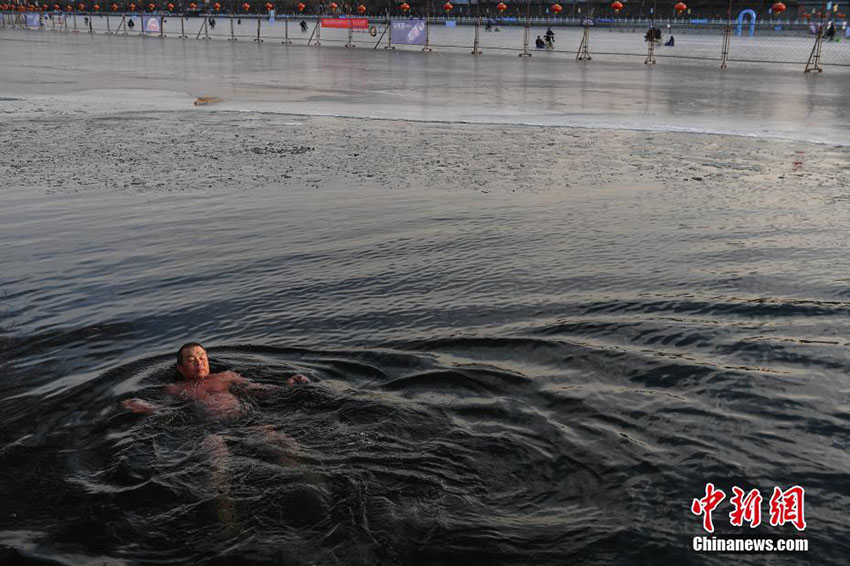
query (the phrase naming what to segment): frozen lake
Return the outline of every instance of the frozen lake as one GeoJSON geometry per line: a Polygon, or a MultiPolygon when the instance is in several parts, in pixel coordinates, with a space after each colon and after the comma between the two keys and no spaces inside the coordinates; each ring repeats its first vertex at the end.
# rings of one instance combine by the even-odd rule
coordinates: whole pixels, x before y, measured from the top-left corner
{"type": "Polygon", "coordinates": [[[716,68],[702,63],[643,65],[640,60],[579,63],[570,59],[542,56],[529,58],[470,55],[455,51],[344,49],[273,43],[180,40],[175,37],[162,38],[53,33],[7,30],[2,33],[7,60],[0,94],[11,97],[22,93],[52,97],[115,98],[100,91],[118,86],[125,92],[116,104],[132,105],[183,104],[166,96],[151,97],[146,91],[178,92],[223,98],[223,109],[411,120],[568,126],[730,134],[846,144],[850,143],[847,75],[840,71],[805,76],[799,69],[781,66],[716,68]],[[32,81],[30,76],[34,68],[51,75],[52,81],[32,81]]]}

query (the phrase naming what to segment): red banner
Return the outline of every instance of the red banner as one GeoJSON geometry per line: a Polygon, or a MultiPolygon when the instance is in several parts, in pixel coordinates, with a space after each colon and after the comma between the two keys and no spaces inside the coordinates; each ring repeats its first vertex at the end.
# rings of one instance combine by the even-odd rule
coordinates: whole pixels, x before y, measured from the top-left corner
{"type": "Polygon", "coordinates": [[[321,23],[322,27],[331,28],[341,28],[348,29],[349,27],[355,29],[360,29],[364,30],[368,28],[369,23],[368,18],[322,18],[321,23]]]}

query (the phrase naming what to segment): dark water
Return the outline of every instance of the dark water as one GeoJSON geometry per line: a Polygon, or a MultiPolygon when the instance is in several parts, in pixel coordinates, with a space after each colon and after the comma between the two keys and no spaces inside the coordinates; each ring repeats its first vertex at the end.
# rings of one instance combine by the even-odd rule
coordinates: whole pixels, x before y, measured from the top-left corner
{"type": "MultiPolygon", "coordinates": [[[[288,564],[508,564],[847,563],[850,490],[848,467],[850,276],[847,254],[847,189],[818,187],[803,196],[774,191],[702,190],[693,184],[516,194],[333,190],[87,194],[69,195],[5,192],[0,216],[2,266],[0,562],[83,564],[283,563],[288,564]],[[701,534],[700,520],[688,510],[710,480],[730,494],[732,485],[761,489],[766,504],[773,486],[804,485],[810,550],[806,555],[699,555],[690,550],[692,536],[701,534]],[[277,383],[298,371],[314,382],[263,398],[246,398],[251,413],[232,423],[209,423],[178,407],[154,417],[134,417],[117,409],[117,400],[134,394],[161,402],[161,386],[173,380],[173,352],[188,339],[207,343],[215,369],[232,369],[263,383],[277,383]],[[226,437],[230,453],[226,493],[214,487],[203,439],[212,432],[226,437]],[[287,456],[257,433],[258,425],[270,425],[292,437],[301,448],[287,456]]],[[[713,514],[720,533],[744,533],[728,525],[728,500],[713,514]]],[[[797,537],[792,526],[772,527],[766,521],[756,535],[797,537]]]]}

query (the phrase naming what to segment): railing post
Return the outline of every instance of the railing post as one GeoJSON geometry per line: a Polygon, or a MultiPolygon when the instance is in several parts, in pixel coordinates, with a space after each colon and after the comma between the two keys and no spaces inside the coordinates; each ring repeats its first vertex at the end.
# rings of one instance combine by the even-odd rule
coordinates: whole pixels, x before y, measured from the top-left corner
{"type": "Polygon", "coordinates": [[[589,25],[584,25],[583,36],[576,56],[576,60],[579,61],[591,60],[591,56],[589,54],[589,25]]]}
{"type": "Polygon", "coordinates": [[[814,72],[822,72],[823,70],[820,63],[823,37],[823,27],[822,23],[818,27],[814,45],[811,52],[804,73],[814,72]]]}
{"type": "Polygon", "coordinates": [[[289,39],[288,28],[288,24],[289,18],[288,14],[285,18],[285,37],[284,41],[281,42],[284,44],[290,44],[293,42],[289,39]]]}
{"type": "Polygon", "coordinates": [[[480,44],[480,15],[476,21],[474,40],[473,49],[471,54],[475,55],[479,55],[482,53],[479,48],[480,44]]]}
{"type": "Polygon", "coordinates": [[[731,28],[731,22],[727,20],[727,24],[724,30],[724,34],[721,57],[721,63],[720,68],[723,69],[727,68],[728,55],[730,50],[731,36],[732,31],[731,28]]]}
{"type": "Polygon", "coordinates": [[[394,48],[392,44],[392,31],[391,16],[388,15],[387,26],[387,31],[388,43],[386,47],[385,45],[385,49],[394,49],[394,48]]]}

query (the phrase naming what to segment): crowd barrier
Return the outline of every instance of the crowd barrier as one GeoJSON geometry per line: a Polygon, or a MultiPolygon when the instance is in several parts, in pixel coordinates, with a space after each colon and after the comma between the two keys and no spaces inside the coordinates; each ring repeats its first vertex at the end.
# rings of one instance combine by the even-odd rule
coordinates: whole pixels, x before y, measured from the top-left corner
{"type": "Polygon", "coordinates": [[[655,64],[659,59],[713,62],[724,68],[735,63],[771,63],[796,64],[808,71],[822,71],[824,67],[850,70],[850,30],[844,21],[831,28],[822,22],[781,20],[761,21],[663,19],[629,18],[612,19],[550,18],[487,18],[349,17],[294,14],[192,14],[121,12],[57,12],[3,12],[0,16],[0,29],[22,28],[35,31],[168,37],[187,39],[271,42],[317,46],[329,45],[378,49],[464,50],[474,55],[494,52],[554,58],[570,57],[579,60],[632,58],[645,64],[655,64]],[[544,38],[550,28],[555,40],[543,48],[537,47],[537,38],[544,38]]]}

